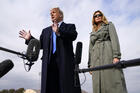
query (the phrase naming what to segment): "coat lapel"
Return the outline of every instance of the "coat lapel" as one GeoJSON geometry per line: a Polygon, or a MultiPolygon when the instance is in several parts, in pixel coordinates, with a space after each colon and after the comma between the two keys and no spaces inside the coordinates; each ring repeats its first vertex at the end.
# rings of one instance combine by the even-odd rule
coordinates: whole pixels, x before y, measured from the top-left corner
{"type": "Polygon", "coordinates": [[[66,25],[63,21],[59,28],[60,30],[64,31],[65,29],[65,25],[66,25]]]}
{"type": "Polygon", "coordinates": [[[97,32],[102,30],[105,26],[107,24],[102,23],[101,27],[99,28],[97,32]]]}

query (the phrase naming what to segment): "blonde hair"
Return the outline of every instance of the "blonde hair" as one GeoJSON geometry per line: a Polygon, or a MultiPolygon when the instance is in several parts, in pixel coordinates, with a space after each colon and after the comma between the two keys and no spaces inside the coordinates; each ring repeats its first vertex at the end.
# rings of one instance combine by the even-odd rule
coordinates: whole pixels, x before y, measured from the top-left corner
{"type": "Polygon", "coordinates": [[[25,93],[37,93],[37,92],[31,89],[28,89],[23,92],[25,93]]]}
{"type": "Polygon", "coordinates": [[[106,24],[108,24],[108,20],[107,19],[104,15],[100,10],[98,10],[94,12],[92,20],[92,24],[93,28],[92,28],[94,32],[94,30],[97,31],[98,29],[98,27],[96,23],[95,24],[95,20],[94,16],[98,11],[101,15],[102,13],[102,22],[106,24]]]}
{"type": "Polygon", "coordinates": [[[62,9],[61,11],[59,7],[54,7],[56,8],[52,8],[51,10],[55,10],[59,12],[61,16],[62,20],[63,20],[64,17],[62,9]]]}

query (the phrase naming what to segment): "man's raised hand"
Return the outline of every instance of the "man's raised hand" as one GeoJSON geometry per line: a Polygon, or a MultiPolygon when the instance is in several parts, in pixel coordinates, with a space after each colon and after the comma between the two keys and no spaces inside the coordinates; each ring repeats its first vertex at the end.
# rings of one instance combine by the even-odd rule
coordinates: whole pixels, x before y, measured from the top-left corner
{"type": "Polygon", "coordinates": [[[23,38],[26,40],[29,40],[31,37],[30,29],[27,33],[25,30],[23,30],[19,32],[20,36],[18,37],[23,38]]]}

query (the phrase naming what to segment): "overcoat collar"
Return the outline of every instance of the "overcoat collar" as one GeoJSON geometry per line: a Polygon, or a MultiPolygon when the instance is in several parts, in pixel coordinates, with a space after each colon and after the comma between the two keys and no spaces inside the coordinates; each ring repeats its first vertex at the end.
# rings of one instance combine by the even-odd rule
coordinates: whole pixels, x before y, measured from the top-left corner
{"type": "Polygon", "coordinates": [[[102,23],[100,27],[97,31],[94,30],[96,29],[93,29],[93,32],[98,32],[102,30],[100,29],[102,29],[107,25],[104,23],[102,23]]]}

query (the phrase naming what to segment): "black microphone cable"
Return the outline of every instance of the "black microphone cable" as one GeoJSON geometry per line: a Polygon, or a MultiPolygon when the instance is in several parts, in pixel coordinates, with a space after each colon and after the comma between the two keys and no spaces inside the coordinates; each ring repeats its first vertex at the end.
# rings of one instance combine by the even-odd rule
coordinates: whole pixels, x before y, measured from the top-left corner
{"type": "Polygon", "coordinates": [[[33,62],[29,62],[28,59],[26,63],[24,59],[23,58],[24,68],[26,72],[29,72],[31,68],[31,67],[34,63],[33,62]],[[26,66],[28,66],[28,70],[27,67],[26,66]]]}
{"type": "MultiPolygon", "coordinates": [[[[29,72],[31,68],[31,66],[35,63],[28,61],[30,60],[25,60],[27,59],[23,56],[19,55],[17,55],[18,57],[23,59],[24,68],[26,72],[29,72]],[[26,61],[27,61],[27,62],[26,63],[26,61]]],[[[20,53],[24,54],[23,55],[27,52],[24,51],[20,53]]]]}

